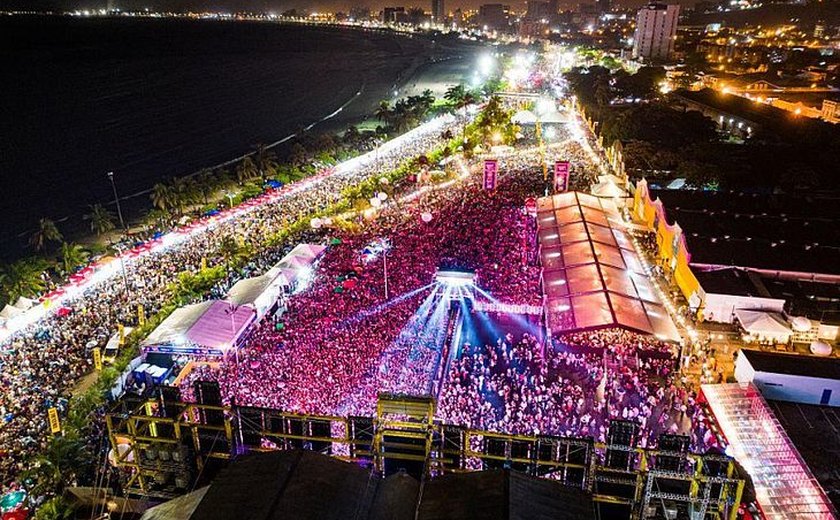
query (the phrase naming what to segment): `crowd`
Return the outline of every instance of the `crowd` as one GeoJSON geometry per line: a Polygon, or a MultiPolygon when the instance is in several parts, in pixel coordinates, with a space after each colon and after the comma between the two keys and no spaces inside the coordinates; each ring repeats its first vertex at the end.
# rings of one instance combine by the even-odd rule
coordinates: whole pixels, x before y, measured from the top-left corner
{"type": "Polygon", "coordinates": [[[643,447],[653,447],[661,433],[677,433],[691,435],[693,449],[705,448],[711,439],[706,434],[705,419],[694,394],[678,376],[678,359],[671,354],[670,346],[631,332],[608,329],[575,334],[568,343],[578,340],[600,347],[590,352],[571,352],[560,344],[546,348],[544,358],[537,338],[525,333],[518,340],[509,334],[488,345],[465,345],[462,355],[452,363],[439,403],[439,414],[444,421],[484,429],[514,433],[593,437],[596,441],[605,442],[610,419],[632,420],[640,425],[639,444],[643,447]],[[639,348],[659,351],[661,357],[640,357],[639,348]]]}
{"type": "MultiPolygon", "coordinates": [[[[30,456],[42,450],[46,444],[47,409],[67,398],[78,379],[92,369],[90,348],[101,347],[117,329],[118,324],[136,324],[138,304],[143,305],[147,316],[153,315],[167,299],[167,287],[183,271],[197,271],[205,260],[208,265],[226,265],[222,244],[232,237],[254,252],[250,262],[241,272],[231,272],[214,292],[221,294],[241,277],[264,271],[280,259],[296,243],[291,240],[273,248],[265,239],[291,221],[324,208],[338,200],[343,189],[400,164],[403,160],[426,152],[440,142],[440,135],[455,124],[449,120],[424,125],[369,155],[371,160],[352,160],[314,178],[287,186],[271,201],[237,213],[236,217],[220,220],[203,230],[192,233],[184,240],[170,247],[127,259],[125,263],[128,291],[120,275],[90,286],[82,295],[61,304],[70,312],[53,313],[36,324],[13,336],[0,346],[0,439],[0,490],[20,474],[30,456]]],[[[318,239],[322,233],[309,237],[293,237],[296,241],[318,239]]]]}
{"type": "Polygon", "coordinates": [[[442,266],[472,270],[483,292],[478,298],[492,297],[497,302],[524,305],[540,305],[539,268],[527,264],[522,253],[524,227],[523,200],[542,183],[532,163],[529,168],[508,169],[495,194],[483,191],[477,174],[461,181],[459,185],[428,190],[406,202],[391,205],[359,231],[339,233],[340,244],[332,246],[316,268],[316,276],[308,288],[288,298],[280,327],[271,320],[263,322],[236,359],[229,359],[214,377],[222,386],[223,394],[237,403],[311,413],[349,415],[374,413],[377,392],[427,393],[431,390],[440,362],[450,318],[449,293],[445,286],[433,283],[436,270],[442,266]],[[366,256],[363,251],[383,242],[389,243],[389,249],[366,256]],[[385,265],[387,260],[389,299],[385,298],[385,265]],[[427,212],[433,216],[428,223],[420,217],[427,212]]]}

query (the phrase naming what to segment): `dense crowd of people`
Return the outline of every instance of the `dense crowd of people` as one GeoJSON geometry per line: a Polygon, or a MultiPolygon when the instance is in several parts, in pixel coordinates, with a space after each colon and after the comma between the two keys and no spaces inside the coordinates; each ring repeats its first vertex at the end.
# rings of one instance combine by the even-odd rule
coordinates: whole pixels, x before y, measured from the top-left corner
{"type": "MultiPolygon", "coordinates": [[[[128,291],[121,276],[115,276],[89,287],[82,295],[60,304],[70,312],[54,312],[34,325],[13,336],[0,346],[0,416],[0,488],[25,470],[26,459],[44,449],[47,441],[47,408],[66,399],[75,382],[92,368],[90,348],[101,347],[117,330],[118,324],[135,324],[138,304],[143,305],[147,315],[152,316],[167,299],[167,287],[182,271],[197,271],[205,260],[208,265],[227,265],[222,246],[226,239],[234,238],[253,252],[252,261],[240,272],[231,272],[214,292],[221,295],[239,278],[266,271],[296,244],[290,239],[287,244],[271,247],[265,239],[291,221],[324,208],[340,199],[342,190],[382,171],[394,168],[404,160],[426,152],[441,142],[441,133],[457,126],[449,119],[424,125],[361,159],[349,161],[315,177],[286,187],[264,203],[240,211],[229,219],[223,215],[210,227],[193,233],[175,245],[125,260],[128,291]]],[[[317,235],[292,238],[299,241],[317,239],[317,235]]]]}
{"type": "Polygon", "coordinates": [[[271,319],[261,324],[237,359],[229,359],[215,377],[221,384],[224,395],[238,403],[311,413],[348,415],[374,413],[377,392],[428,393],[440,363],[449,323],[449,303],[456,290],[434,283],[437,268],[472,270],[481,289],[475,296],[509,304],[540,305],[539,267],[527,264],[522,253],[525,222],[522,205],[526,196],[536,191],[542,182],[532,156],[532,162],[508,168],[495,194],[484,191],[477,175],[461,180],[459,185],[433,189],[382,211],[376,220],[368,223],[361,231],[339,233],[340,244],[332,246],[318,266],[312,285],[288,299],[280,328],[271,319]],[[389,248],[368,256],[362,252],[384,242],[389,248]],[[385,299],[385,262],[387,262],[389,298],[385,299]],[[427,222],[421,217],[428,212],[433,218],[427,222]]]}
{"type": "Polygon", "coordinates": [[[607,329],[577,334],[572,339],[581,339],[600,348],[589,352],[571,352],[559,343],[543,350],[535,337],[526,333],[518,339],[509,334],[488,345],[465,345],[462,355],[452,363],[439,403],[439,414],[444,421],[480,429],[523,434],[540,434],[571,436],[589,436],[600,442],[605,442],[610,420],[630,420],[640,425],[639,442],[641,447],[652,447],[663,432],[691,435],[694,449],[706,448],[711,439],[706,436],[705,419],[693,393],[678,376],[678,360],[668,345],[628,331],[607,329]],[[639,357],[639,348],[660,353],[658,357],[639,357]]]}

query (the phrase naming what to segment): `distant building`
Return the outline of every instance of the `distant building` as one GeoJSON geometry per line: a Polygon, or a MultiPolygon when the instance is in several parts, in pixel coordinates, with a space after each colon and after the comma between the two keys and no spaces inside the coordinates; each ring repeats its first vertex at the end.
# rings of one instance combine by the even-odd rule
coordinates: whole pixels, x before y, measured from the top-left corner
{"type": "Polygon", "coordinates": [[[408,19],[408,15],[406,11],[405,7],[400,6],[398,7],[384,7],[382,13],[382,23],[407,23],[408,19]]]}
{"type": "Polygon", "coordinates": [[[349,12],[349,16],[351,20],[358,21],[365,21],[370,20],[371,16],[371,12],[369,8],[365,7],[356,6],[351,8],[349,12]]]}
{"type": "Polygon", "coordinates": [[[652,3],[641,8],[637,15],[633,51],[633,57],[654,61],[667,61],[673,52],[679,12],[679,5],[669,5],[657,3],[652,3]]]}
{"type": "Polygon", "coordinates": [[[509,21],[510,7],[502,4],[484,4],[479,7],[478,25],[489,30],[506,30],[509,26],[509,21]]]}
{"type": "Polygon", "coordinates": [[[823,100],[821,112],[821,119],[827,122],[835,124],[840,123],[840,103],[835,100],[823,100]]]}
{"type": "Polygon", "coordinates": [[[596,0],[596,4],[598,9],[600,13],[606,13],[610,12],[612,5],[612,4],[611,0],[596,0]]]}
{"type": "Polygon", "coordinates": [[[432,0],[431,2],[432,24],[444,24],[447,20],[447,13],[446,15],[444,0],[432,0]]]}
{"type": "Polygon", "coordinates": [[[463,27],[464,23],[464,14],[460,7],[454,11],[453,16],[452,22],[453,26],[458,27],[463,27]]]}
{"type": "Polygon", "coordinates": [[[821,38],[824,36],[825,32],[825,23],[823,20],[819,20],[816,24],[814,28],[813,35],[814,38],[821,38]]]}

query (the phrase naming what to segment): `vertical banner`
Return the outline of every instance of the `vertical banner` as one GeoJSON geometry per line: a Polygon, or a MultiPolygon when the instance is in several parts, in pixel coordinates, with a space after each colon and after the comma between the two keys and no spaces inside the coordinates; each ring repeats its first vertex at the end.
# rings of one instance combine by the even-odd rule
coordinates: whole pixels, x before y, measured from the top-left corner
{"type": "Polygon", "coordinates": [[[138,304],[137,310],[138,322],[139,326],[144,326],[146,322],[146,318],[144,306],[142,304],[138,304]]]}
{"type": "Polygon", "coordinates": [[[118,325],[119,343],[118,341],[119,346],[124,346],[125,344],[125,329],[124,325],[120,323],[118,325]]]}
{"type": "Polygon", "coordinates": [[[95,369],[98,371],[101,371],[103,367],[102,360],[102,355],[100,349],[97,347],[92,350],[95,369]]]}
{"type": "Polygon", "coordinates": [[[568,190],[569,182],[569,161],[556,161],[554,167],[554,193],[561,193],[568,190]]]}
{"type": "Polygon", "coordinates": [[[485,191],[495,191],[497,183],[497,176],[498,164],[496,159],[488,159],[484,161],[484,165],[483,186],[485,191]]]}
{"type": "Polygon", "coordinates": [[[48,419],[50,430],[52,434],[56,434],[61,432],[61,426],[59,418],[57,409],[53,407],[48,409],[48,419]]]}

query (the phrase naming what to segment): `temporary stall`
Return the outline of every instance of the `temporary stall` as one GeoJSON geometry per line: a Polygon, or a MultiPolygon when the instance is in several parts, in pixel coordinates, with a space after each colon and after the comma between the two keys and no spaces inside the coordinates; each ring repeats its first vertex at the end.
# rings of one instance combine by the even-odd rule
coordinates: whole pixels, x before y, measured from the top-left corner
{"type": "Polygon", "coordinates": [[[283,287],[289,285],[285,276],[281,273],[275,276],[268,274],[252,278],[241,280],[232,287],[225,299],[237,306],[248,305],[255,309],[258,320],[265,316],[278,301],[283,291],[283,287]]]}
{"type": "Polygon", "coordinates": [[[781,314],[773,312],[739,309],[734,312],[737,321],[745,332],[745,340],[763,343],[788,343],[792,334],[792,330],[788,326],[781,314]]]}
{"type": "Polygon", "coordinates": [[[605,197],[609,198],[616,197],[622,197],[626,196],[625,190],[613,182],[609,181],[601,182],[592,186],[591,191],[592,195],[599,197],[605,197]]]}
{"type": "Polygon", "coordinates": [[[141,347],[146,351],[173,353],[190,348],[190,342],[187,337],[187,332],[214,302],[207,301],[175,309],[142,343],[141,347]]]}

